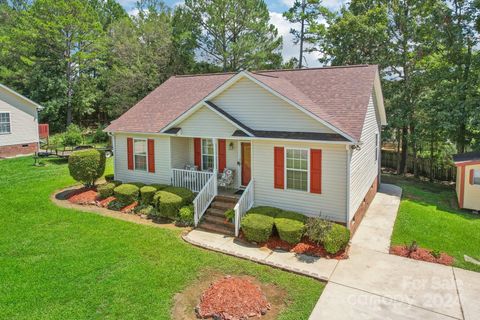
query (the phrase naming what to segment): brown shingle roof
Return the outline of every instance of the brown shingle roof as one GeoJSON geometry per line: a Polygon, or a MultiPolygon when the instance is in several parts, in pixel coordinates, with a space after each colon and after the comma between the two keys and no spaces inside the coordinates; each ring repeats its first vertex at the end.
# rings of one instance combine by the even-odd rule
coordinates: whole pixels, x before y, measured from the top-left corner
{"type": "MultiPolygon", "coordinates": [[[[298,70],[284,70],[260,71],[250,73],[253,77],[281,95],[301,106],[310,113],[337,128],[355,139],[359,140],[378,67],[365,65],[361,66],[314,68],[298,70]]],[[[133,107],[108,127],[106,131],[143,132],[158,132],[186,111],[202,100],[213,91],[235,75],[232,73],[172,77],[133,107]]]]}

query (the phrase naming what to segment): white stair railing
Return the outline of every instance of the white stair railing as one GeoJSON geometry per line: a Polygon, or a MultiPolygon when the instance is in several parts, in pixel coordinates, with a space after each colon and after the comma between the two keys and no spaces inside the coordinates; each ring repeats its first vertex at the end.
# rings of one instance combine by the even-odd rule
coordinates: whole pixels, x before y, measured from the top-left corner
{"type": "Polygon", "coordinates": [[[216,174],[212,174],[212,175],[200,191],[196,197],[193,202],[194,206],[194,224],[196,228],[198,224],[203,215],[210,205],[211,203],[218,193],[217,188],[217,181],[216,174]]]}
{"type": "Polygon", "coordinates": [[[177,169],[172,169],[172,185],[176,187],[181,187],[189,189],[195,192],[200,192],[212,176],[217,176],[213,172],[209,172],[189,170],[177,169]]]}
{"type": "Polygon", "coordinates": [[[252,179],[244,191],[234,208],[235,214],[235,236],[238,237],[240,229],[240,224],[243,217],[248,210],[251,209],[254,203],[254,180],[252,179]]]}

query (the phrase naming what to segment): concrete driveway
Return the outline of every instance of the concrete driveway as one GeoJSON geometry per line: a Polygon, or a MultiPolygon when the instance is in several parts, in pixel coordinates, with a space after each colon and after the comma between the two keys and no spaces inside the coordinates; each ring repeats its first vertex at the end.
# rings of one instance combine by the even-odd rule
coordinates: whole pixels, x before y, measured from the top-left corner
{"type": "Polygon", "coordinates": [[[477,301],[480,294],[480,274],[478,273],[441,265],[413,260],[388,254],[391,234],[400,202],[401,189],[391,185],[382,185],[352,240],[349,259],[340,261],[332,274],[324,291],[309,319],[426,319],[480,319],[480,307],[477,301]]]}

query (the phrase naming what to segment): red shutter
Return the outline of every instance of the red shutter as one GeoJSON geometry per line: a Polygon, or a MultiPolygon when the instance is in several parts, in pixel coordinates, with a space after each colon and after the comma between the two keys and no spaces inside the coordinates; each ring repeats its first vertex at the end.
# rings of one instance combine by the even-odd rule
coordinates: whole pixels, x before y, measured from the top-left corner
{"type": "Polygon", "coordinates": [[[127,138],[127,158],[128,170],[132,170],[134,169],[133,150],[133,139],[131,138],[127,138]]]}
{"type": "Polygon", "coordinates": [[[284,148],[282,147],[274,147],[274,188],[280,189],[284,189],[284,148]]]}
{"type": "Polygon", "coordinates": [[[218,142],[218,168],[219,172],[223,172],[226,166],[226,140],[224,139],[219,139],[218,142]]]}
{"type": "Polygon", "coordinates": [[[473,185],[474,183],[474,169],[472,169],[470,170],[470,174],[469,181],[470,185],[473,185]]]}
{"type": "Polygon", "coordinates": [[[194,162],[196,166],[197,166],[200,171],[201,167],[201,138],[194,138],[194,162]]]}
{"type": "Polygon", "coordinates": [[[321,189],[322,181],[322,150],[318,149],[311,149],[310,154],[310,192],[313,193],[321,194],[322,188],[321,189]]]}
{"type": "Polygon", "coordinates": [[[148,165],[148,172],[154,173],[155,171],[155,166],[154,143],[154,139],[149,139],[148,138],[147,143],[148,165]]]}

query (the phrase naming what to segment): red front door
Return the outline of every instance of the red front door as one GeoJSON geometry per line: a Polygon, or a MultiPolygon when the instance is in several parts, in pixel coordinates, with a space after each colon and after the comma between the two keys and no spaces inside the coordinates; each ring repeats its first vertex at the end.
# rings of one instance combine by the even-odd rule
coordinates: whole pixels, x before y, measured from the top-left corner
{"type": "Polygon", "coordinates": [[[241,152],[242,168],[241,173],[242,177],[241,182],[243,186],[247,186],[249,183],[251,179],[251,144],[246,142],[242,142],[241,145],[241,152]]]}

